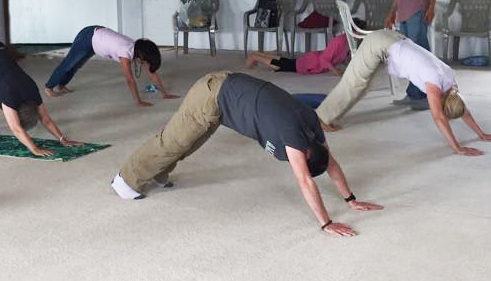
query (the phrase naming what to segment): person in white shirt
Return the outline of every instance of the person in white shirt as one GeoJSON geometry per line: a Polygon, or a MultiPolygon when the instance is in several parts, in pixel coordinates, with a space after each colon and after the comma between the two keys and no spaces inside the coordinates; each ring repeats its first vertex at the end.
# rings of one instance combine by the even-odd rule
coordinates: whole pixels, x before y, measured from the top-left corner
{"type": "Polygon", "coordinates": [[[325,131],[338,131],[340,127],[332,123],[340,118],[363,97],[373,75],[381,62],[387,62],[390,75],[407,79],[427,95],[429,105],[433,119],[439,130],[455,152],[461,155],[480,155],[484,153],[476,149],[460,146],[453,134],[448,120],[462,117],[465,123],[478,135],[481,140],[491,141],[491,135],[484,133],[476,122],[460,97],[458,91],[453,70],[430,52],[419,46],[396,31],[386,30],[379,30],[370,34],[364,39],[337,86],[333,89],[317,109],[318,116],[325,131]]]}
{"type": "Polygon", "coordinates": [[[128,86],[137,105],[141,107],[153,106],[151,103],[143,101],[139,94],[132,71],[131,63],[134,63],[137,69],[137,63],[143,66],[151,80],[160,90],[164,99],[175,98],[179,98],[179,96],[169,94],[165,91],[163,82],[156,72],[160,66],[161,62],[161,56],[158,48],[152,41],[145,39],[139,39],[135,41],[128,37],[118,33],[108,28],[97,26],[88,26],[81,30],[76,37],[67,56],[55,70],[48,81],[45,85],[45,92],[48,96],[55,97],[70,91],[66,86],[71,80],[77,71],[95,54],[99,55],[100,57],[115,60],[120,64],[128,86]]]}

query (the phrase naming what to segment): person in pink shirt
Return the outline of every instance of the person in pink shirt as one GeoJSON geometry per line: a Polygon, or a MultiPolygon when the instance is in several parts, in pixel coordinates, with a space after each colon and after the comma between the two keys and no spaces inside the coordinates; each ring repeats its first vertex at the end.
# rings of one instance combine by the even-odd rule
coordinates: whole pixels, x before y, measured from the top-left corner
{"type": "MultiPolygon", "coordinates": [[[[329,71],[333,74],[339,76],[343,73],[335,67],[340,64],[341,64],[347,60],[350,52],[348,42],[345,34],[343,33],[333,39],[323,51],[316,51],[305,53],[297,59],[292,59],[281,57],[268,55],[263,53],[254,53],[249,56],[246,62],[246,68],[254,68],[259,63],[264,64],[275,71],[294,72],[303,75],[323,73],[329,71]]],[[[362,28],[365,26],[365,22],[355,18],[355,22],[362,28]]]]}
{"type": "Polygon", "coordinates": [[[137,105],[141,107],[145,107],[152,106],[152,104],[141,99],[133,74],[132,67],[132,62],[134,64],[136,77],[140,75],[137,71],[138,66],[144,68],[151,80],[161,91],[164,99],[173,98],[179,98],[179,96],[168,94],[165,90],[163,81],[156,72],[161,64],[161,57],[160,52],[156,44],[149,40],[145,39],[139,39],[135,41],[128,37],[118,33],[108,28],[97,26],[89,26],[81,30],[76,37],[67,56],[55,70],[48,81],[45,85],[45,93],[51,97],[56,97],[65,92],[71,92],[66,86],[71,80],[77,71],[95,54],[101,57],[111,59],[116,61],[120,64],[128,86],[137,105]]]}

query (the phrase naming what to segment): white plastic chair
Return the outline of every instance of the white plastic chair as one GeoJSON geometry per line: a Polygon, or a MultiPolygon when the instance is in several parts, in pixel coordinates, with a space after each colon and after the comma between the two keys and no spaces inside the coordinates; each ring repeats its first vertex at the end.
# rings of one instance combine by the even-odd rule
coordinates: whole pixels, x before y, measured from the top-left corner
{"type": "MultiPolygon", "coordinates": [[[[363,30],[356,25],[353,20],[350,9],[347,3],[340,0],[335,0],[338,7],[343,25],[345,33],[346,34],[352,57],[353,57],[357,49],[357,46],[355,38],[362,39],[372,32],[372,31],[363,30]]],[[[395,95],[396,92],[395,83],[392,76],[389,75],[389,79],[391,94],[395,95]]]]}

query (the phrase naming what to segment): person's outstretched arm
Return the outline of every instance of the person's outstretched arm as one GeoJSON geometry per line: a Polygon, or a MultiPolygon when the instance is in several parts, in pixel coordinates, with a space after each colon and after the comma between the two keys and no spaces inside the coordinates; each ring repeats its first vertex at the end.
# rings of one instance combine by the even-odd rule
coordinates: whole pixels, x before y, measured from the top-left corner
{"type": "Polygon", "coordinates": [[[466,107],[465,112],[462,118],[467,125],[478,135],[481,140],[487,141],[491,141],[491,134],[485,134],[474,119],[469,110],[466,107]]]}
{"type": "Polygon", "coordinates": [[[9,107],[2,103],[2,109],[9,128],[17,139],[31,151],[34,155],[41,156],[49,156],[54,154],[49,150],[42,149],[38,148],[26,131],[21,125],[18,113],[15,109],[9,107]]]}
{"type": "Polygon", "coordinates": [[[425,12],[425,21],[428,25],[432,25],[431,24],[435,16],[435,14],[436,0],[429,0],[428,5],[425,12]]]}
{"type": "MultiPolygon", "coordinates": [[[[327,171],[328,174],[338,189],[343,198],[349,198],[353,193],[349,190],[346,178],[340,166],[329,151],[329,159],[327,171]]],[[[364,211],[376,210],[380,210],[384,208],[383,206],[371,203],[365,202],[359,202],[355,199],[352,200],[347,203],[352,209],[364,211]]],[[[325,143],[326,148],[329,150],[327,143],[325,143]]]]}
{"type": "Polygon", "coordinates": [[[390,28],[395,24],[397,8],[397,1],[399,0],[393,0],[393,4],[391,10],[390,10],[385,22],[385,27],[390,28]]]}
{"type": "Polygon", "coordinates": [[[441,90],[435,85],[430,83],[426,83],[427,97],[431,112],[433,120],[445,139],[456,153],[460,155],[464,155],[473,156],[481,155],[484,153],[482,151],[472,148],[466,147],[462,147],[457,141],[454,136],[448,120],[443,111],[443,96],[441,90]]]}
{"type": "Polygon", "coordinates": [[[157,73],[158,72],[152,73],[151,73],[149,69],[147,64],[144,64],[144,67],[150,79],[158,88],[162,94],[163,98],[165,99],[169,99],[180,98],[180,96],[167,93],[167,92],[164,87],[164,83],[163,81],[157,73]]]}
{"type": "MultiPolygon", "coordinates": [[[[324,205],[317,186],[308,169],[306,159],[306,154],[299,150],[286,146],[286,151],[291,167],[299,185],[303,196],[312,211],[319,222],[322,227],[331,221],[331,220],[324,205]]],[[[340,223],[331,223],[323,229],[329,234],[341,236],[353,236],[357,234],[355,231],[348,226],[340,223]]]]}
{"type": "Polygon", "coordinates": [[[133,98],[137,103],[138,106],[143,107],[148,107],[154,105],[150,103],[143,101],[140,96],[133,75],[131,65],[131,60],[126,58],[120,58],[120,62],[124,76],[125,76],[127,84],[132,94],[133,98]]]}
{"type": "Polygon", "coordinates": [[[81,146],[84,144],[83,143],[67,139],[62,133],[58,127],[52,120],[48,113],[46,106],[42,103],[38,108],[38,112],[40,117],[40,121],[49,132],[58,140],[65,146],[81,146]]]}

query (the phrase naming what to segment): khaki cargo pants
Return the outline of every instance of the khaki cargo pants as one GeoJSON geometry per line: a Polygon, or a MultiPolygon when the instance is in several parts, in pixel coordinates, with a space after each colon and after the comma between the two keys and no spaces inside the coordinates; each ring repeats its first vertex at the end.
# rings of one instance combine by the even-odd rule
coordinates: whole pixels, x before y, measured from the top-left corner
{"type": "Polygon", "coordinates": [[[155,179],[160,182],[166,182],[169,174],[175,167],[178,161],[182,160],[191,154],[204,144],[220,125],[220,111],[217,100],[220,89],[224,81],[231,72],[222,71],[208,74],[197,81],[188,92],[177,112],[173,116],[163,130],[154,137],[145,142],[141,147],[134,151],[130,158],[124,165],[120,173],[125,182],[136,191],[141,192],[145,192],[146,186],[151,179],[155,179]]]}
{"type": "Polygon", "coordinates": [[[388,57],[388,52],[391,45],[405,38],[403,35],[395,31],[387,30],[372,31],[362,42],[348,66],[340,81],[316,110],[318,116],[327,125],[340,118],[358,102],[365,94],[371,80],[378,67],[381,62],[386,62],[388,57]]]}

